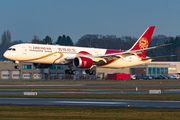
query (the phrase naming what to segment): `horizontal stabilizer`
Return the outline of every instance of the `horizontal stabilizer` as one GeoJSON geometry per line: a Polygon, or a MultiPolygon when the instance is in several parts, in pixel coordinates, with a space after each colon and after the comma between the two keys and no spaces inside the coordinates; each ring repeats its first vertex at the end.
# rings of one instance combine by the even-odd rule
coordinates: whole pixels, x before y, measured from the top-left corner
{"type": "Polygon", "coordinates": [[[177,55],[165,55],[167,56],[162,56],[152,57],[141,59],[144,60],[153,59],[157,58],[168,57],[173,57],[177,55]]]}

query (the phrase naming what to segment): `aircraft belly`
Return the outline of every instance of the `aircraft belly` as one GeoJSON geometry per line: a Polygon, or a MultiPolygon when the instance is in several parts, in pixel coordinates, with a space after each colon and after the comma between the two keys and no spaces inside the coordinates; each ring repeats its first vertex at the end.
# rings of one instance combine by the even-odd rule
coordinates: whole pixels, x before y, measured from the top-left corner
{"type": "Polygon", "coordinates": [[[120,68],[129,67],[142,64],[147,63],[152,61],[150,60],[143,61],[138,59],[137,58],[132,60],[133,59],[124,59],[120,58],[120,59],[114,61],[106,65],[100,66],[98,67],[103,67],[116,68],[120,68]]]}

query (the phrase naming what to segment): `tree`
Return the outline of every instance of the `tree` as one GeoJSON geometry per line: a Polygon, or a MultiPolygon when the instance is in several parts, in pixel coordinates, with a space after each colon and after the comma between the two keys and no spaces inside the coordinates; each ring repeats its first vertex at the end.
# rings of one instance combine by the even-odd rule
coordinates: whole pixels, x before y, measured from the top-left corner
{"type": "Polygon", "coordinates": [[[76,44],[77,46],[88,47],[102,48],[109,49],[119,49],[126,50],[130,48],[135,42],[137,39],[138,38],[134,38],[127,36],[119,38],[114,35],[105,35],[107,36],[100,35],[96,34],[98,35],[93,35],[87,34],[80,38],[76,44]]]}
{"type": "Polygon", "coordinates": [[[52,44],[52,40],[50,36],[49,38],[48,34],[45,38],[46,39],[43,39],[42,43],[45,44],[52,44]]]}
{"type": "Polygon", "coordinates": [[[11,34],[9,30],[5,31],[4,31],[3,35],[2,33],[1,44],[4,45],[9,45],[10,47],[11,41],[11,34]]]}
{"type": "Polygon", "coordinates": [[[67,38],[64,34],[63,36],[59,36],[57,40],[56,44],[69,46],[73,46],[73,44],[72,40],[68,35],[67,38]]]}
{"type": "Polygon", "coordinates": [[[14,45],[19,44],[24,42],[21,40],[16,40],[12,42],[11,45],[14,45]]]}
{"type": "Polygon", "coordinates": [[[63,43],[62,38],[60,35],[57,40],[56,44],[62,45],[62,41],[63,43]]]}
{"type": "Polygon", "coordinates": [[[0,46],[1,50],[0,53],[1,59],[3,57],[3,53],[11,46],[11,34],[9,30],[5,31],[4,31],[3,35],[2,33],[1,42],[1,48],[0,46]]]}
{"type": "Polygon", "coordinates": [[[43,44],[43,41],[39,39],[35,34],[34,37],[31,41],[31,43],[42,44],[43,44]]]}
{"type": "Polygon", "coordinates": [[[72,39],[68,36],[66,37],[67,45],[72,46],[73,46],[73,44],[72,39]]]}

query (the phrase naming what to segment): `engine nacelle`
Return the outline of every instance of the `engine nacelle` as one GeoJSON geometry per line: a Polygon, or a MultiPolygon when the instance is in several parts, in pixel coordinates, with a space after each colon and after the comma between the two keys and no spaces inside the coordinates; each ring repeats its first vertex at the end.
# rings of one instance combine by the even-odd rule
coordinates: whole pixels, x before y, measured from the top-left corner
{"type": "Polygon", "coordinates": [[[93,64],[93,62],[91,58],[85,57],[77,57],[75,58],[74,59],[74,65],[79,68],[90,68],[93,64]]]}
{"type": "Polygon", "coordinates": [[[52,65],[51,64],[47,64],[37,63],[33,63],[33,66],[37,68],[48,68],[52,65]]]}

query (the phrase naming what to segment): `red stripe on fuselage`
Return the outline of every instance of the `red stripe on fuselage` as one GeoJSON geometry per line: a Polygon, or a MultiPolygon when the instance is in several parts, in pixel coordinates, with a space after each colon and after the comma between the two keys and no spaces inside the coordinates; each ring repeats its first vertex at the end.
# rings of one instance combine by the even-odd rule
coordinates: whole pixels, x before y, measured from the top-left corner
{"type": "Polygon", "coordinates": [[[147,58],[147,56],[140,54],[138,54],[136,55],[142,59],[147,58]]]}

